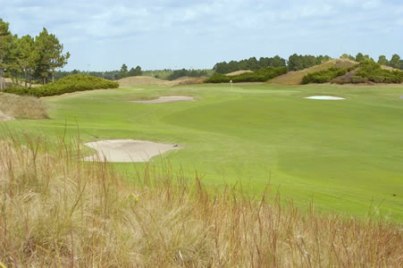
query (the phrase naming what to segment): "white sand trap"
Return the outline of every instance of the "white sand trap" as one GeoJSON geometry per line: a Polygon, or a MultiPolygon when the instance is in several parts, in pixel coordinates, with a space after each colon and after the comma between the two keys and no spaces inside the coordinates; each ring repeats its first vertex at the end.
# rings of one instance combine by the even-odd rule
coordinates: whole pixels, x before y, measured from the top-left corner
{"type": "Polygon", "coordinates": [[[147,100],[138,101],[134,101],[132,102],[138,103],[151,104],[168,103],[172,102],[189,101],[193,101],[194,99],[193,97],[187,96],[162,96],[157,99],[147,100]]]}
{"type": "Polygon", "coordinates": [[[85,144],[85,145],[94,149],[98,152],[95,155],[83,158],[86,161],[97,161],[101,162],[105,161],[110,162],[145,162],[149,161],[152,157],[157,156],[172,150],[176,150],[180,148],[178,145],[174,144],[154,143],[156,142],[137,140],[126,139],[128,140],[105,140],[93,142],[89,142],[85,144]]]}
{"type": "Polygon", "coordinates": [[[321,100],[345,100],[345,98],[333,96],[308,96],[310,97],[305,97],[306,99],[321,100]]]}

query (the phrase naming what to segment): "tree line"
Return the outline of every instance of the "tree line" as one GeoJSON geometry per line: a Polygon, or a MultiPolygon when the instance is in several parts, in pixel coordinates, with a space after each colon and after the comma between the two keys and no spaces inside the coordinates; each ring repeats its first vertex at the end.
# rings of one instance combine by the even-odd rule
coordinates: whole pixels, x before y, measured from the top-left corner
{"type": "MultiPolygon", "coordinates": [[[[237,61],[233,60],[228,62],[227,61],[216,63],[213,68],[216,73],[225,74],[241,70],[250,70],[255,71],[270,67],[286,67],[290,71],[296,71],[311,67],[322,63],[331,59],[331,57],[326,55],[321,55],[317,56],[311,55],[301,55],[294,53],[286,59],[282,58],[278,55],[273,57],[262,57],[258,59],[255,56],[248,59],[244,59],[237,61]]],[[[340,58],[350,59],[361,63],[362,62],[368,60],[374,61],[381,65],[389,66],[398,69],[403,69],[403,61],[398,54],[393,54],[389,60],[385,55],[380,55],[377,62],[369,56],[360,52],[355,56],[347,54],[343,54],[340,58]]]]}
{"type": "Polygon", "coordinates": [[[33,37],[29,35],[25,35],[20,37],[10,31],[8,23],[0,19],[0,89],[4,88],[3,80],[3,76],[10,77],[17,84],[21,79],[26,87],[30,86],[34,80],[44,84],[54,79],[54,75],[57,69],[66,65],[70,56],[69,52],[63,54],[63,46],[55,35],[50,33],[45,27],[37,36],[33,37]]]}
{"type": "Polygon", "coordinates": [[[403,59],[397,54],[393,54],[389,60],[385,55],[380,55],[377,60],[374,59],[367,54],[364,54],[360,52],[355,56],[353,56],[348,54],[344,54],[339,58],[343,58],[353,60],[358,62],[361,63],[371,61],[369,62],[377,63],[380,65],[388,66],[396,69],[400,69],[403,70],[403,59]]]}

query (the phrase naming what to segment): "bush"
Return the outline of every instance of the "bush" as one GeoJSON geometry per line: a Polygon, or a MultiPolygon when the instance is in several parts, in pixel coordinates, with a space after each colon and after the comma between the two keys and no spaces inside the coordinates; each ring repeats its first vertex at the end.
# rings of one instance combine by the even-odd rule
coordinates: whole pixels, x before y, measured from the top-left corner
{"type": "Polygon", "coordinates": [[[367,79],[369,81],[376,83],[402,83],[403,81],[403,72],[398,70],[391,71],[389,70],[382,69],[380,65],[374,62],[372,62],[368,61],[368,62],[361,63],[356,75],[363,78],[367,79]]]}
{"type": "Polygon", "coordinates": [[[198,77],[207,76],[208,74],[206,70],[190,70],[183,69],[179,70],[176,70],[166,78],[169,80],[173,80],[177,79],[181,77],[198,77]]]}
{"type": "Polygon", "coordinates": [[[308,74],[303,77],[302,84],[317,83],[325,83],[329,82],[335,78],[341,76],[345,74],[352,69],[348,68],[339,68],[333,67],[326,70],[321,71],[308,74]]]}
{"type": "Polygon", "coordinates": [[[103,89],[116,88],[120,85],[116,82],[88,75],[82,74],[76,74],[74,75],[66,76],[55,82],[50,83],[37,88],[30,88],[16,87],[7,89],[6,92],[11,93],[22,95],[31,95],[39,97],[47,96],[60,95],[65,93],[69,93],[78,91],[82,91],[98,89],[103,89]]]}
{"type": "Polygon", "coordinates": [[[285,67],[271,67],[267,68],[263,68],[251,73],[244,73],[239,75],[233,76],[227,76],[222,74],[216,73],[208,79],[207,78],[206,83],[227,83],[231,81],[231,79],[234,83],[247,82],[265,82],[277,76],[287,73],[287,68],[285,67]]]}

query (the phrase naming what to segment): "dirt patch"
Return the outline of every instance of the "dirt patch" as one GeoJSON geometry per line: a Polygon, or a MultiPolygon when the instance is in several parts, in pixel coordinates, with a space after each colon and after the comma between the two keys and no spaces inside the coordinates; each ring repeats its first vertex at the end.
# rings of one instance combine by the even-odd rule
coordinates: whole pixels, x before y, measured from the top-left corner
{"type": "Polygon", "coordinates": [[[176,144],[172,144],[158,143],[149,141],[137,140],[126,139],[122,140],[105,140],[93,142],[89,142],[85,144],[87,146],[96,150],[97,152],[96,154],[84,158],[85,161],[110,162],[148,162],[152,158],[156,156],[161,155],[167,152],[180,149],[180,147],[176,144]]]}
{"type": "Polygon", "coordinates": [[[313,96],[305,97],[305,99],[318,100],[345,100],[345,98],[341,97],[333,96],[329,96],[320,95],[316,96],[313,96]]]}
{"type": "Polygon", "coordinates": [[[163,96],[156,99],[146,100],[132,101],[136,103],[151,104],[169,103],[173,102],[192,101],[194,101],[194,97],[188,96],[163,96]]]}

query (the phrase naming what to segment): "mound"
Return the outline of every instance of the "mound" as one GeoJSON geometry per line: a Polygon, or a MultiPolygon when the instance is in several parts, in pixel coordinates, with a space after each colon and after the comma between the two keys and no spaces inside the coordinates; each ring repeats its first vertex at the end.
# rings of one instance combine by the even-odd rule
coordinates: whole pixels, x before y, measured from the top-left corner
{"type": "Polygon", "coordinates": [[[291,71],[283,75],[276,77],[268,82],[268,83],[287,85],[297,85],[301,84],[304,76],[310,73],[313,73],[321,71],[326,70],[333,67],[338,68],[349,68],[354,66],[358,64],[357,62],[347,59],[337,59],[335,60],[331,60],[318,65],[313,66],[299,71],[291,71]]]}
{"type": "Polygon", "coordinates": [[[169,86],[173,83],[172,82],[148,76],[131,76],[133,77],[128,77],[118,80],[119,85],[122,87],[140,86],[145,85],[164,85],[169,86]]]}
{"type": "Polygon", "coordinates": [[[136,103],[151,104],[168,103],[172,102],[189,101],[193,101],[194,99],[193,97],[187,96],[163,96],[156,99],[148,100],[132,101],[136,103]]]}
{"type": "Polygon", "coordinates": [[[0,110],[3,114],[3,116],[0,115],[3,119],[7,117],[13,119],[13,118],[30,119],[43,119],[48,118],[46,107],[40,99],[33,97],[23,96],[19,96],[14,94],[0,93],[0,110]]]}
{"type": "Polygon", "coordinates": [[[0,121],[7,121],[15,119],[15,118],[6,114],[4,114],[1,110],[0,112],[0,121]]]}
{"type": "Polygon", "coordinates": [[[240,71],[235,71],[230,73],[224,74],[227,76],[235,76],[247,73],[253,73],[253,71],[249,70],[238,70],[240,71]]]}
{"type": "Polygon", "coordinates": [[[85,145],[96,150],[97,152],[95,155],[83,158],[85,161],[112,162],[145,162],[149,161],[152,157],[160,155],[169,151],[179,149],[178,145],[174,144],[169,144],[157,143],[149,141],[135,140],[131,140],[106,140],[86,143],[85,145]]]}
{"type": "Polygon", "coordinates": [[[204,81],[208,78],[206,77],[190,77],[184,76],[186,77],[181,77],[172,81],[171,80],[171,85],[175,85],[173,86],[180,85],[187,85],[196,84],[200,84],[204,83],[204,81]]]}

